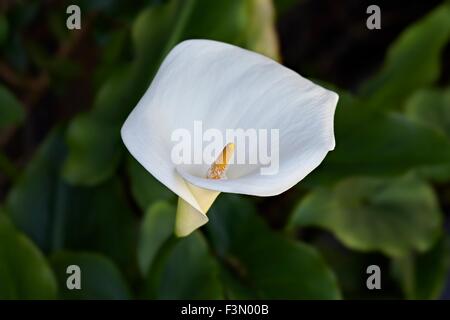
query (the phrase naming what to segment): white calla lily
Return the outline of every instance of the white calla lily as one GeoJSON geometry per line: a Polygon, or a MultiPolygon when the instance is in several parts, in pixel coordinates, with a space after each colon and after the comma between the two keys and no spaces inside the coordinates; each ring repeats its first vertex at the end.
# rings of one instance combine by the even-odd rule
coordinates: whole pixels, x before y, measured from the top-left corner
{"type": "Polygon", "coordinates": [[[127,148],[146,170],[180,197],[178,207],[175,234],[185,236],[208,221],[206,213],[220,192],[226,192],[262,196],[272,196],[282,193],[296,184],[320,164],[326,155],[335,145],[333,124],[338,95],[309,81],[293,71],[262,55],[231,45],[209,40],[188,40],[177,45],[167,56],[149,88],[127,119],[121,130],[122,138],[127,148]],[[279,129],[279,144],[274,152],[279,153],[279,166],[276,174],[262,175],[259,169],[264,165],[230,165],[227,169],[228,179],[208,179],[207,172],[209,165],[175,165],[171,156],[173,144],[172,133],[179,128],[192,128],[194,122],[200,120],[205,128],[215,128],[221,132],[230,129],[279,129]]]}

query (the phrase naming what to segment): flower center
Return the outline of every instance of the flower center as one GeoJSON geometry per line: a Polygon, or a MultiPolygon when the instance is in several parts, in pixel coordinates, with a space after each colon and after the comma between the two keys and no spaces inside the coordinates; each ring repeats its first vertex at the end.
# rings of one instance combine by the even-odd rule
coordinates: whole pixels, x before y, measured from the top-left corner
{"type": "Polygon", "coordinates": [[[207,175],[207,179],[226,179],[225,173],[228,166],[230,160],[233,155],[234,151],[234,143],[228,143],[224,148],[220,155],[217,158],[211,166],[208,171],[207,175]]]}

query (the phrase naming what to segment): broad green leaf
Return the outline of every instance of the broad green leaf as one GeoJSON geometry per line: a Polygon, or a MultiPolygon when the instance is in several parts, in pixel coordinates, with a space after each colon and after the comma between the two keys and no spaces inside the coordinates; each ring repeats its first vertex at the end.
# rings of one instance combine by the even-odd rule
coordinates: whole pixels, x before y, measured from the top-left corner
{"type": "Polygon", "coordinates": [[[87,300],[90,299],[105,299],[109,300],[116,299],[130,299],[131,295],[128,286],[120,272],[114,264],[108,259],[102,255],[91,253],[79,253],[62,251],[53,255],[50,260],[58,280],[59,286],[59,294],[60,298],[65,299],[87,300]],[[69,291],[67,284],[69,277],[75,273],[67,273],[67,268],[72,265],[80,267],[81,290],[75,289],[69,291]]]}
{"type": "Polygon", "coordinates": [[[44,257],[41,253],[30,240],[16,230],[5,215],[1,213],[0,218],[0,299],[52,299],[56,298],[57,285],[55,278],[44,257]]]}
{"type": "Polygon", "coordinates": [[[362,93],[373,107],[379,109],[394,108],[398,109],[400,105],[411,93],[420,88],[434,83],[439,78],[441,67],[441,54],[444,48],[450,39],[450,4],[444,3],[420,20],[405,30],[395,42],[387,54],[385,63],[380,72],[363,87],[362,93]]]}
{"type": "MultiPolygon", "coordinates": [[[[221,195],[209,212],[210,221],[207,225],[208,234],[218,255],[237,280],[245,287],[250,288],[246,295],[250,292],[256,293],[252,298],[276,299],[335,299],[340,297],[335,277],[317,252],[310,246],[283,237],[271,231],[256,215],[253,208],[249,202],[237,196],[221,195]]],[[[242,290],[236,291],[236,284],[229,285],[229,281],[224,281],[225,292],[231,293],[231,297],[239,296],[242,290]]]]}
{"type": "Polygon", "coordinates": [[[64,248],[72,250],[86,250],[99,252],[113,259],[124,271],[127,276],[134,276],[137,268],[137,228],[133,213],[128,206],[121,184],[117,179],[111,179],[94,188],[70,188],[69,193],[58,199],[57,207],[54,213],[54,222],[52,231],[54,235],[54,245],[58,248],[64,248]]]}
{"type": "Polygon", "coordinates": [[[426,89],[416,92],[408,101],[405,111],[406,113],[411,119],[425,123],[446,135],[450,140],[450,88],[445,90],[435,89],[426,89]]]}
{"type": "Polygon", "coordinates": [[[144,297],[154,299],[223,299],[222,288],[219,278],[219,271],[217,263],[212,256],[205,240],[199,232],[194,232],[193,234],[176,242],[171,248],[167,248],[165,255],[158,263],[157,267],[149,274],[146,284],[144,297]]]}
{"type": "Polygon", "coordinates": [[[450,268],[450,242],[448,237],[442,237],[428,252],[421,254],[410,254],[404,257],[393,260],[393,270],[399,281],[405,295],[406,299],[438,299],[443,291],[450,268]]]}
{"type": "Polygon", "coordinates": [[[23,121],[25,116],[25,113],[22,105],[5,86],[0,85],[0,129],[9,126],[17,124],[23,121]]]}
{"type": "Polygon", "coordinates": [[[12,222],[22,231],[28,235],[43,251],[48,252],[52,246],[51,243],[52,236],[51,231],[51,226],[54,220],[54,207],[57,202],[56,198],[60,193],[64,193],[66,188],[63,184],[58,181],[58,177],[59,165],[63,159],[65,154],[65,147],[62,140],[59,136],[59,132],[54,132],[48,137],[37,151],[18,181],[13,187],[7,197],[6,202],[6,209],[11,218],[12,222]]]}
{"type": "Polygon", "coordinates": [[[136,227],[132,212],[128,207],[120,183],[115,179],[111,179],[94,188],[78,188],[67,185],[60,179],[59,174],[66,149],[61,135],[55,131],[42,145],[17,183],[13,188],[7,198],[6,206],[12,220],[17,227],[22,230],[45,252],[52,252],[59,249],[90,250],[99,251],[113,258],[120,266],[125,268],[131,273],[136,264],[136,227]]]}
{"type": "MultiPolygon", "coordinates": [[[[446,135],[450,142],[450,89],[445,90],[431,89],[419,91],[408,100],[405,111],[408,118],[424,123],[435,129],[445,135],[446,135]]],[[[439,166],[427,167],[419,169],[420,174],[425,177],[440,182],[444,182],[450,180],[450,164],[445,164],[439,166]]]]}
{"type": "Polygon", "coordinates": [[[160,200],[170,200],[175,198],[174,193],[166,187],[155,178],[133,158],[130,156],[127,162],[127,172],[129,176],[131,185],[131,191],[140,208],[144,211],[153,203],[160,200]]]}
{"type": "Polygon", "coordinates": [[[71,184],[80,184],[81,180],[83,185],[90,186],[100,183],[112,175],[120,161],[122,153],[122,148],[118,139],[112,139],[119,131],[121,127],[102,122],[100,119],[84,114],[75,118],[68,129],[67,134],[67,143],[70,148],[70,152],[62,170],[64,178],[71,184]]]}
{"type": "Polygon", "coordinates": [[[149,207],[142,222],[138,244],[138,258],[141,274],[147,275],[155,259],[158,252],[173,234],[175,213],[175,207],[164,202],[159,202],[149,207]]]}
{"type": "Polygon", "coordinates": [[[450,141],[443,135],[430,127],[412,120],[400,114],[383,113],[369,110],[358,99],[347,99],[340,101],[336,110],[335,123],[336,148],[328,154],[324,161],[313,173],[308,176],[306,181],[314,184],[335,182],[344,177],[361,175],[370,176],[390,176],[402,174],[419,167],[429,165],[440,165],[450,162],[450,141]]]}
{"type": "Polygon", "coordinates": [[[320,227],[330,231],[341,241],[350,248],[363,251],[380,251],[390,256],[400,256],[405,255],[412,251],[424,252],[430,248],[441,231],[442,219],[438,203],[433,191],[426,183],[412,176],[408,176],[397,179],[386,180],[373,178],[350,178],[339,183],[332,188],[317,189],[301,201],[294,211],[288,227],[309,226],[320,227]]]}

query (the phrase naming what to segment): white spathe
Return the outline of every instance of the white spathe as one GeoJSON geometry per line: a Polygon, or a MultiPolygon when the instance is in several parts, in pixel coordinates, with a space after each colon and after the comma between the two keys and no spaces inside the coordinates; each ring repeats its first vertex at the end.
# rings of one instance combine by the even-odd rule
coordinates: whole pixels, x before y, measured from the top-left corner
{"type": "MultiPolygon", "coordinates": [[[[208,221],[206,213],[219,192],[226,192],[262,196],[272,196],[282,193],[296,184],[320,164],[326,155],[335,145],[333,122],[338,95],[302,77],[293,71],[264,56],[229,44],[208,40],[188,40],[177,45],[166,57],[149,88],[126,120],[121,131],[122,138],[129,151],[151,174],[180,197],[176,226],[176,234],[185,236],[208,221]],[[194,121],[202,121],[204,129],[215,128],[223,132],[227,129],[279,129],[279,172],[273,175],[261,175],[258,165],[232,165],[228,168],[226,180],[206,179],[206,174],[198,174],[198,167],[191,169],[187,166],[176,166],[171,160],[171,150],[174,145],[171,136],[173,131],[180,128],[192,129],[194,121]]],[[[206,173],[207,167],[203,167],[200,171],[206,173]]]]}

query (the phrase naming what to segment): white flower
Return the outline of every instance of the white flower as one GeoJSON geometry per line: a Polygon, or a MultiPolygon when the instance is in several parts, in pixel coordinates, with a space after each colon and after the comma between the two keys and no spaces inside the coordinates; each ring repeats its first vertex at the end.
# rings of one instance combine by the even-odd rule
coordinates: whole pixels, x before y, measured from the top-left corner
{"type": "Polygon", "coordinates": [[[167,56],[149,88],[123,125],[121,132],[124,143],[134,157],[156,178],[179,196],[175,233],[180,236],[185,236],[208,221],[206,213],[220,192],[226,192],[260,196],[272,196],[282,193],[296,184],[320,164],[326,155],[335,145],[333,126],[334,113],[338,99],[337,94],[321,87],[302,77],[293,71],[262,55],[228,44],[207,40],[188,40],[177,45],[167,56]],[[179,128],[191,129],[194,122],[200,120],[206,128],[216,128],[221,131],[238,128],[279,129],[279,168],[277,174],[263,176],[258,169],[263,165],[230,165],[227,172],[228,179],[207,179],[208,165],[179,166],[171,160],[171,151],[174,144],[171,138],[172,133],[179,128]]]}

